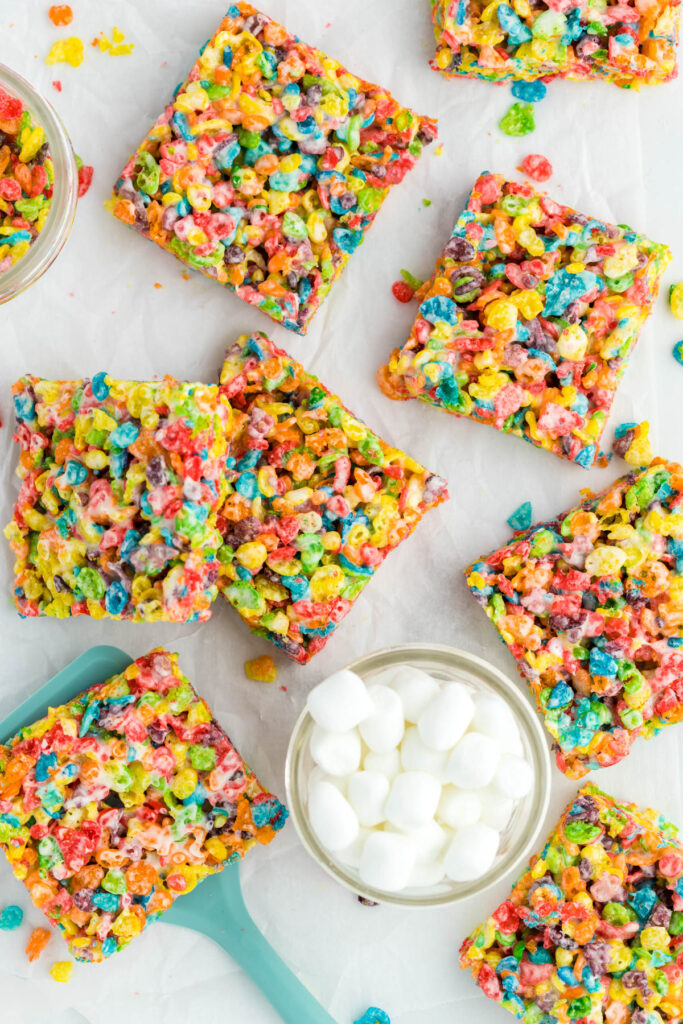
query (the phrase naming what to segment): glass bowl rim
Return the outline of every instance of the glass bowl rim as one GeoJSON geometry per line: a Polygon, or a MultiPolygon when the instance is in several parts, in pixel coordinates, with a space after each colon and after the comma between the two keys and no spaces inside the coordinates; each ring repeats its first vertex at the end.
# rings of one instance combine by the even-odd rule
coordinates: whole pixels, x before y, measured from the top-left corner
{"type": "Polygon", "coordinates": [[[522,722],[539,771],[535,784],[537,788],[533,822],[515,854],[508,859],[504,857],[479,879],[463,884],[463,891],[452,891],[430,897],[428,888],[425,897],[413,896],[407,898],[400,893],[390,893],[372,889],[347,873],[344,867],[322,848],[308,823],[304,808],[304,799],[295,780],[295,769],[305,750],[303,739],[315,724],[305,707],[297,719],[290,737],[285,762],[285,785],[287,804],[298,836],[307,853],[327,874],[356,895],[373,902],[410,909],[428,909],[453,905],[484,893],[513,872],[517,873],[532,851],[543,829],[551,798],[551,758],[546,733],[533,707],[521,691],[506,674],[486,660],[461,648],[424,641],[386,647],[358,657],[343,667],[362,675],[369,665],[376,668],[391,667],[392,659],[409,661],[411,653],[430,656],[445,662],[454,657],[485,677],[493,677],[503,694],[512,696],[511,705],[517,719],[522,722]],[[374,662],[388,658],[389,664],[374,666],[374,662]]]}
{"type": "Polygon", "coordinates": [[[10,300],[34,283],[50,266],[58,256],[68,237],[75,216],[78,194],[78,173],[74,153],[69,136],[61,119],[49,101],[24,77],[5,64],[0,62],[0,86],[4,86],[21,100],[30,111],[36,123],[43,128],[46,140],[49,144],[55,172],[51,207],[43,229],[24,257],[8,270],[0,275],[0,305],[10,300]]]}

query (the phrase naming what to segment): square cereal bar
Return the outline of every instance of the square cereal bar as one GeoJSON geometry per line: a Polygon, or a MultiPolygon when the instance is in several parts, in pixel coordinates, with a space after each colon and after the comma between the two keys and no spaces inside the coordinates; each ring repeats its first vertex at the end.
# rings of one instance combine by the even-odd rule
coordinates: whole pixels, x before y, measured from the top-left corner
{"type": "Polygon", "coordinates": [[[309,321],[363,239],[390,190],[415,165],[423,146],[436,138],[436,122],[399,105],[386,90],[360,78],[247,3],[233,4],[185,80],[123,171],[116,184],[111,207],[114,215],[291,330],[305,334],[309,321]]]}
{"type": "Polygon", "coordinates": [[[580,1024],[677,1024],[683,1015],[683,990],[681,964],[683,949],[683,852],[676,829],[659,812],[616,800],[588,783],[564,812],[544,848],[533,859],[505,902],[462,943],[460,966],[469,971],[485,994],[528,1024],[575,1021],[580,1024]]]}
{"type": "Polygon", "coordinates": [[[390,551],[410,534],[425,512],[447,498],[446,482],[376,436],[314,377],[261,333],[242,337],[229,349],[221,375],[222,390],[232,405],[236,419],[229,464],[234,469],[230,492],[218,521],[225,544],[218,554],[222,563],[221,592],[257,634],[268,638],[295,660],[306,663],[321,648],[390,551]]]}
{"type": "Polygon", "coordinates": [[[585,5],[546,3],[541,0],[514,0],[510,3],[487,3],[482,0],[431,0],[432,16],[438,48],[430,66],[449,77],[463,76],[494,81],[550,79],[557,77],[571,79],[602,79],[628,89],[638,89],[641,84],[660,84],[676,77],[680,0],[659,0],[631,5],[620,0],[585,5]]]}
{"type": "Polygon", "coordinates": [[[126,946],[145,926],[208,875],[217,872],[258,843],[269,843],[285,822],[288,813],[277,798],[265,791],[178,667],[177,656],[159,647],[104,683],[91,688],[24,729],[0,750],[0,843],[17,878],[23,881],[37,907],[62,930],[72,953],[79,960],[100,961],[126,946]]]}
{"type": "Polygon", "coordinates": [[[555,745],[557,766],[570,777],[579,778],[591,769],[610,766],[626,756],[638,734],[650,738],[664,726],[683,720],[683,468],[675,463],[656,460],[648,467],[629,473],[601,492],[551,522],[540,524],[515,537],[508,545],[469,567],[467,581],[472,593],[496,627],[530,685],[555,745]]]}
{"type": "Polygon", "coordinates": [[[486,172],[480,176],[436,266],[432,279],[420,290],[421,304],[408,341],[379,372],[378,381],[390,398],[418,398],[454,414],[478,420],[589,468],[597,455],[597,445],[630,354],[656,297],[660,277],[672,256],[667,246],[655,244],[627,226],[608,225],[561,205],[526,184],[506,181],[503,176],[486,172]]]}
{"type": "Polygon", "coordinates": [[[22,447],[17,472],[22,481],[11,522],[5,531],[16,557],[14,598],[20,615],[63,617],[82,614],[137,621],[191,621],[208,619],[217,590],[219,535],[216,530],[217,514],[225,493],[226,426],[229,414],[215,386],[177,382],[170,378],[146,383],[116,380],[101,372],[91,379],[57,382],[24,375],[13,387],[17,424],[14,439],[22,447]]]}

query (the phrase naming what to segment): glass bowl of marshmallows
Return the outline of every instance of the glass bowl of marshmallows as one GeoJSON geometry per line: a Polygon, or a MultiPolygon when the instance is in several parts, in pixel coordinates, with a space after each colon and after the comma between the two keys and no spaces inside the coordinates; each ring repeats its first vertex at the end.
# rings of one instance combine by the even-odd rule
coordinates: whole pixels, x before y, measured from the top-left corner
{"type": "Polygon", "coordinates": [[[314,687],[291,736],[286,765],[286,786],[289,806],[296,829],[307,851],[332,877],[366,900],[411,907],[439,906],[477,895],[523,864],[535,846],[547,812],[550,790],[550,756],[544,731],[530,703],[505,675],[483,660],[459,649],[429,644],[410,644],[379,651],[361,658],[314,687]]]}

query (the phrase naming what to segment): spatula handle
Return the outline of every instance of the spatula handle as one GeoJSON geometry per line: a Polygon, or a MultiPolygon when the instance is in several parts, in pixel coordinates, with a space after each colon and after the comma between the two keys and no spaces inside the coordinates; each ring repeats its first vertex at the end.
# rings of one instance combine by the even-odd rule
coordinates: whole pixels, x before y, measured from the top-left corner
{"type": "Polygon", "coordinates": [[[229,927],[222,931],[213,931],[212,936],[242,968],[271,1003],[285,1024],[337,1024],[279,957],[248,916],[242,918],[241,927],[234,929],[229,927]]]}

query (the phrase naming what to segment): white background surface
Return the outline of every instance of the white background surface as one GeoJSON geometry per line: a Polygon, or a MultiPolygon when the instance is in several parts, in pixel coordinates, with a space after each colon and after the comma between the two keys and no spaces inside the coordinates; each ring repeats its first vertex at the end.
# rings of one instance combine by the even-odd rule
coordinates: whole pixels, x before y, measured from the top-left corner
{"type": "MultiPolygon", "coordinates": [[[[537,130],[525,139],[507,139],[496,124],[512,101],[508,87],[442,79],[426,65],[434,47],[426,0],[262,0],[264,10],[359,73],[390,88],[399,100],[440,120],[441,157],[431,148],[386,203],[366,241],[303,338],[291,334],[197,273],[183,280],[182,265],[111,218],[101,207],[115,178],[227,9],[227,0],[72,0],[76,20],[69,29],[54,29],[47,17],[48,0],[0,0],[0,59],[25,75],[56,105],[84,162],[95,164],[94,185],[79,207],[72,236],[54,267],[28,292],[0,309],[0,521],[7,522],[16,490],[9,386],[23,371],[54,378],[89,376],[101,370],[138,380],[168,372],[185,379],[215,381],[224,347],[240,333],[261,328],[315,372],[379,433],[449,479],[451,496],[385,564],[327,647],[307,668],[297,667],[278,656],[279,682],[268,688],[244,679],[243,660],[272,650],[250,633],[224,601],[216,602],[212,620],[200,626],[139,626],[90,621],[20,620],[10,603],[11,563],[6,543],[0,544],[0,717],[92,644],[112,643],[137,656],[162,643],[180,652],[181,664],[262,780],[283,797],[283,764],[289,732],[311,685],[361,653],[412,639],[458,645],[488,658],[517,680],[514,663],[466,590],[461,569],[508,538],[507,516],[523,501],[531,498],[537,520],[569,508],[581,487],[600,487],[625,469],[623,462],[591,473],[478,424],[461,421],[416,402],[391,403],[373,382],[376,369],[408,334],[415,307],[398,304],[389,290],[401,267],[427,277],[478,173],[487,168],[514,176],[516,164],[530,151],[549,156],[557,172],[546,187],[552,195],[586,213],[630,225],[673,247],[674,255],[655,313],[645,328],[602,443],[609,446],[616,423],[649,418],[657,453],[683,461],[683,371],[670,354],[683,329],[671,315],[665,298],[670,282],[683,278],[683,208],[680,185],[682,81],[635,94],[604,84],[557,83],[536,110],[537,130]],[[55,38],[76,33],[86,41],[117,24],[136,45],[132,56],[114,58],[88,47],[82,67],[45,66],[44,57],[55,38]]],[[[457,964],[459,942],[504,896],[512,879],[487,896],[451,909],[420,912],[362,907],[309,860],[290,824],[270,847],[252,852],[241,872],[247,904],[265,935],[341,1024],[349,1024],[373,1003],[388,1010],[393,1024],[442,1024],[464,1018],[479,1024],[502,1024],[505,1012],[487,1001],[457,964]]],[[[100,966],[77,965],[70,985],[58,986],[48,975],[49,965],[67,954],[57,935],[39,963],[29,965],[22,951],[30,928],[42,923],[4,862],[0,865],[0,906],[17,901],[28,911],[20,933],[0,933],[0,1017],[16,1024],[134,1024],[232,1020],[269,1024],[278,1018],[224,954],[208,940],[160,923],[151,928],[126,951],[100,966]]],[[[683,731],[672,727],[650,744],[639,743],[627,763],[598,773],[599,784],[616,795],[655,805],[683,825],[680,751],[683,731]]],[[[576,787],[556,772],[548,829],[576,787]]]]}

